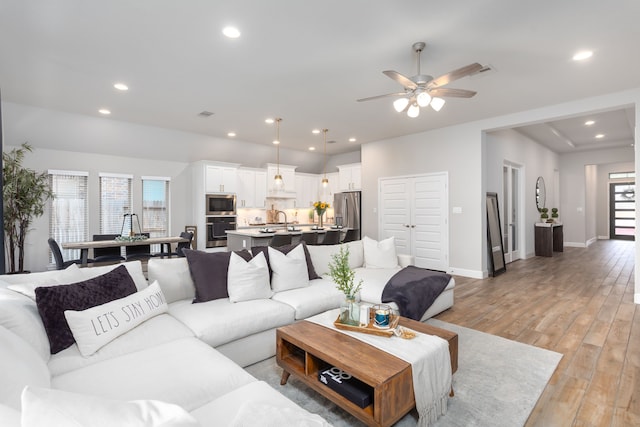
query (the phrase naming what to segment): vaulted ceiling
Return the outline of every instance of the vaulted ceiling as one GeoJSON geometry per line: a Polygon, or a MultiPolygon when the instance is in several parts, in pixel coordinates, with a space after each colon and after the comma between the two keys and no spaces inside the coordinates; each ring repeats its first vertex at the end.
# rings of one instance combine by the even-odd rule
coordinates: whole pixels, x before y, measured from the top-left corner
{"type": "MultiPolygon", "coordinates": [[[[274,138],[274,128],[263,121],[269,117],[282,117],[281,138],[283,148],[307,150],[310,145],[322,150],[322,136],[310,133],[314,129],[328,128],[329,154],[354,151],[359,144],[628,89],[640,87],[640,57],[636,51],[640,41],[640,2],[635,0],[511,1],[351,0],[347,1],[237,0],[232,1],[114,0],[98,2],[75,0],[0,0],[0,87],[4,101],[98,117],[101,107],[112,112],[103,118],[195,132],[222,138],[235,131],[235,139],[269,145],[274,138]],[[448,86],[477,91],[471,99],[449,98],[440,113],[426,107],[416,119],[394,111],[391,97],[357,103],[356,99],[401,91],[403,87],[383,74],[382,70],[394,70],[408,76],[416,75],[417,61],[411,45],[418,41],[426,42],[421,61],[421,72],[435,77],[475,61],[492,70],[457,80],[448,86]],[[235,40],[222,35],[223,27],[234,24],[242,34],[235,40]],[[584,49],[592,50],[593,56],[585,61],[572,61],[573,54],[584,49]],[[113,88],[116,81],[128,84],[126,93],[113,88]],[[214,114],[204,117],[198,113],[206,111],[214,114]]],[[[628,144],[633,142],[633,113],[623,107],[618,111],[527,126],[518,130],[561,152],[604,144],[628,144]],[[590,118],[597,123],[587,130],[583,123],[590,118]],[[606,136],[594,142],[594,130],[606,136]]]]}

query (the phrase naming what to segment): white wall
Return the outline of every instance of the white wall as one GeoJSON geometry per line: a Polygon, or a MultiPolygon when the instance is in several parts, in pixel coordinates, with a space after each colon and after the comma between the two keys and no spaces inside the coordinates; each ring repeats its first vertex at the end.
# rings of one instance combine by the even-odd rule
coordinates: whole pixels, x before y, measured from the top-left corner
{"type": "MultiPolygon", "coordinates": [[[[89,235],[99,234],[99,172],[105,172],[129,174],[134,175],[133,186],[134,212],[142,214],[142,193],[141,176],[163,176],[171,178],[170,187],[170,233],[176,235],[183,231],[185,225],[191,225],[191,192],[191,176],[187,169],[188,163],[134,158],[36,148],[32,153],[28,153],[24,162],[25,166],[38,171],[46,171],[52,169],[82,171],[89,172],[88,182],[89,198],[89,235]]],[[[42,271],[48,267],[48,260],[49,214],[48,209],[44,215],[34,221],[26,239],[25,262],[25,270],[42,271]]],[[[7,151],[15,147],[8,146],[4,148],[7,151]]]]}
{"type": "Polygon", "coordinates": [[[545,182],[546,194],[546,202],[545,206],[549,208],[556,207],[552,202],[555,198],[553,182],[554,178],[554,171],[559,168],[559,156],[544,146],[513,130],[507,129],[487,133],[486,139],[485,162],[486,191],[498,193],[501,212],[501,218],[505,218],[504,214],[503,185],[503,165],[506,161],[522,166],[523,172],[523,191],[521,195],[524,199],[524,210],[522,217],[522,225],[525,236],[522,249],[525,258],[535,255],[534,228],[533,224],[539,221],[540,215],[537,209],[535,199],[536,182],[538,177],[542,176],[545,182]]]}
{"type": "Polygon", "coordinates": [[[596,214],[596,233],[598,238],[609,238],[609,183],[619,181],[629,181],[629,179],[609,181],[609,174],[616,172],[628,172],[635,171],[635,166],[633,162],[623,162],[621,163],[602,164],[598,166],[596,214]]]}
{"type": "Polygon", "coordinates": [[[620,148],[564,154],[560,156],[560,175],[561,199],[560,212],[563,224],[565,245],[570,246],[584,247],[593,239],[597,238],[596,224],[599,217],[597,206],[602,202],[589,199],[587,194],[597,197],[599,186],[590,172],[587,176],[588,165],[603,165],[622,162],[626,162],[634,156],[634,147],[622,147],[620,148]]]}

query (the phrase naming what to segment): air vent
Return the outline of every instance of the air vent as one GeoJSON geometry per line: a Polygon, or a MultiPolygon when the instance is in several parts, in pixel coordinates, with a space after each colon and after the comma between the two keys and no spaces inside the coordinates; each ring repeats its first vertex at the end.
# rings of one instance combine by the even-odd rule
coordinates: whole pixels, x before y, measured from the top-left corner
{"type": "Polygon", "coordinates": [[[200,117],[207,118],[213,115],[214,115],[214,113],[209,111],[205,111],[207,110],[201,112],[197,115],[200,117]]]}
{"type": "Polygon", "coordinates": [[[329,140],[328,142],[327,140],[327,144],[334,144],[338,141],[333,140],[329,140]]]}

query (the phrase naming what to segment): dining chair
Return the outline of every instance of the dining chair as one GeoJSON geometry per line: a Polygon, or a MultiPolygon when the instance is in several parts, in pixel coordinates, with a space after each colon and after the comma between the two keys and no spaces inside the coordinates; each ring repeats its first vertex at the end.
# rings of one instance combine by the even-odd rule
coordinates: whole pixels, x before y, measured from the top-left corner
{"type": "MultiPolygon", "coordinates": [[[[121,246],[112,246],[114,247],[94,248],[93,251],[93,256],[94,262],[98,263],[103,262],[118,262],[126,260],[121,254],[121,246]]],[[[112,240],[121,235],[117,234],[93,234],[93,240],[96,241],[112,240]]]]}
{"type": "Polygon", "coordinates": [[[328,230],[325,234],[322,243],[324,245],[329,245],[340,244],[341,232],[340,230],[328,230]]]}
{"type": "Polygon", "coordinates": [[[357,237],[357,230],[355,229],[348,229],[341,243],[345,243],[353,241],[355,241],[357,237]]]}
{"type": "Polygon", "coordinates": [[[193,237],[193,233],[184,231],[180,233],[180,237],[184,239],[188,239],[188,242],[179,242],[176,247],[175,251],[171,252],[166,252],[164,251],[157,253],[152,254],[156,257],[173,257],[171,256],[185,257],[185,254],[183,253],[183,249],[190,249],[192,243],[193,237]]]}
{"type": "Polygon", "coordinates": [[[317,245],[318,243],[318,233],[314,232],[309,232],[311,233],[303,233],[301,236],[301,241],[303,241],[308,245],[317,245]]]}
{"type": "MultiPolygon", "coordinates": [[[[126,261],[137,260],[147,260],[155,255],[151,253],[151,244],[141,244],[139,245],[135,245],[125,246],[126,261]]],[[[150,237],[150,233],[140,233],[141,236],[150,237]]]]}
{"type": "MultiPolygon", "coordinates": [[[[62,253],[59,245],[55,239],[49,237],[48,244],[53,255],[57,270],[62,270],[73,264],[82,264],[82,259],[75,259],[64,261],[62,253]]],[[[88,262],[89,264],[95,261],[89,258],[88,262]]]]}
{"type": "Polygon", "coordinates": [[[291,244],[292,239],[290,234],[275,234],[271,240],[269,244],[269,246],[274,247],[278,247],[291,244]]]}

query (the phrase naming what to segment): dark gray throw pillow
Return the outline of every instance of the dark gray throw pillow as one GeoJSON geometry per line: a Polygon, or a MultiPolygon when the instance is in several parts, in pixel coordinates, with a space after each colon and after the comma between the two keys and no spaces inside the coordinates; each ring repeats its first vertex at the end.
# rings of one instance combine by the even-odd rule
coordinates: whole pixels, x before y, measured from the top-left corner
{"type": "MultiPolygon", "coordinates": [[[[311,260],[311,259],[306,243],[302,241],[298,243],[272,248],[285,254],[287,254],[296,247],[301,244],[303,245],[309,278],[309,280],[321,278],[316,272],[311,260]]],[[[267,246],[256,246],[251,249],[253,256],[257,255],[257,253],[262,251],[269,266],[270,277],[272,272],[269,262],[269,259],[267,246]]]]}
{"type": "Polygon", "coordinates": [[[66,285],[60,285],[44,287],[37,287],[35,291],[37,307],[43,322],[49,341],[51,354],[55,354],[71,346],[75,341],[64,315],[64,310],[71,310],[80,311],[118,299],[123,298],[138,291],[126,267],[122,265],[102,275],[84,281],[66,285]]]}
{"type": "MultiPolygon", "coordinates": [[[[206,252],[197,250],[185,249],[183,251],[187,259],[191,276],[195,286],[195,297],[192,303],[198,303],[223,298],[228,298],[227,283],[227,278],[229,262],[231,252],[206,252]]],[[[251,260],[251,254],[246,250],[234,252],[247,261],[251,260]]]]}

